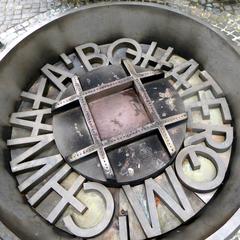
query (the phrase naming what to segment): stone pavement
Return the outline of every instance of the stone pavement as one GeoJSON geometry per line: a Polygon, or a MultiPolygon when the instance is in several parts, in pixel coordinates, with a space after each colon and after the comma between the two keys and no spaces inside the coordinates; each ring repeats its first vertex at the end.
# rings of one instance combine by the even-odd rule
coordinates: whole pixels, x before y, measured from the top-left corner
{"type": "MultiPolygon", "coordinates": [[[[69,9],[94,2],[101,2],[98,0],[93,1],[89,0],[0,0],[0,50],[2,50],[11,42],[18,37],[23,34],[37,24],[39,24],[49,20],[56,15],[69,9]]],[[[148,0],[148,2],[154,2],[174,8],[203,19],[226,34],[231,39],[240,47],[240,0],[148,0]]]]}
{"type": "MultiPolygon", "coordinates": [[[[7,47],[11,42],[36,26],[50,20],[55,16],[70,9],[94,2],[101,2],[98,0],[93,1],[89,0],[39,0],[0,0],[0,51],[7,47]]],[[[220,30],[240,48],[240,0],[148,0],[148,2],[154,2],[174,8],[204,20],[220,30]]],[[[0,239],[9,240],[17,239],[6,230],[0,221],[0,239]]],[[[240,231],[231,239],[232,240],[240,240],[240,231]]]]}
{"type": "Polygon", "coordinates": [[[61,3],[60,1],[52,0],[1,0],[0,3],[0,32],[3,32],[12,27],[24,22],[25,21],[41,13],[45,12],[50,9],[56,7],[57,7],[62,4],[61,3]]]}

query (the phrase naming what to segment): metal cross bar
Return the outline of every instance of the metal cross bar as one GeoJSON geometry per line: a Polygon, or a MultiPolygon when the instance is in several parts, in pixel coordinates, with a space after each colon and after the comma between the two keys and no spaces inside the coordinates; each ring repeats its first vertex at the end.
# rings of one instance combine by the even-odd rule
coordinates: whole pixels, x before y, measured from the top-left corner
{"type": "MultiPolygon", "coordinates": [[[[134,129],[126,133],[121,134],[102,141],[102,144],[103,148],[107,150],[109,148],[113,147],[117,145],[141,136],[149,132],[156,130],[158,130],[159,126],[159,122],[154,122],[152,123],[146,124],[145,126],[134,129]]],[[[87,156],[97,151],[98,146],[94,144],[93,144],[89,146],[76,152],[70,156],[69,156],[68,160],[71,162],[74,162],[78,160],[83,157],[87,156]]],[[[162,124],[165,126],[184,120],[188,117],[186,113],[182,113],[177,115],[166,118],[162,120],[162,124]]]]}
{"type": "MultiPolygon", "coordinates": [[[[133,83],[134,78],[131,76],[127,76],[127,77],[117,80],[113,82],[107,83],[97,87],[84,91],[82,91],[82,97],[89,97],[94,96],[100,93],[103,94],[104,94],[105,91],[111,90],[118,89],[121,87],[127,86],[133,83]]],[[[71,96],[70,96],[59,101],[55,104],[53,105],[52,110],[53,111],[55,111],[65,106],[78,100],[78,95],[76,94],[71,96]]],[[[154,70],[156,71],[149,71],[138,73],[138,76],[141,78],[145,78],[163,74],[162,73],[162,72],[158,70],[154,70]]]]}
{"type": "Polygon", "coordinates": [[[124,60],[122,64],[129,76],[119,80],[99,86],[89,90],[83,91],[79,80],[77,76],[72,77],[73,86],[76,94],[61,100],[52,106],[52,111],[55,111],[72,103],[78,100],[88,127],[93,140],[93,144],[70,155],[67,159],[71,162],[75,162],[81,158],[97,152],[98,156],[106,178],[109,179],[114,179],[114,174],[108,159],[106,152],[107,149],[113,147],[118,144],[128,141],[141,136],[149,132],[158,130],[167,148],[170,155],[174,154],[176,150],[171,138],[168,133],[166,126],[187,119],[187,114],[184,113],[162,119],[159,116],[142,82],[143,79],[154,76],[160,75],[163,73],[158,70],[141,72],[137,73],[134,67],[130,61],[124,60]],[[111,138],[102,141],[89,108],[86,98],[89,97],[99,95],[104,96],[105,93],[111,91],[124,89],[126,86],[130,87],[132,83],[147,111],[152,122],[143,126],[111,138]]]}
{"type": "MultiPolygon", "coordinates": [[[[175,154],[176,150],[173,142],[165,126],[167,122],[168,121],[164,120],[164,125],[156,110],[141,80],[143,77],[138,74],[132,64],[128,60],[124,60],[123,62],[124,66],[127,71],[134,79],[134,85],[145,107],[150,115],[150,118],[152,118],[152,120],[158,124],[158,129],[161,136],[167,148],[169,153],[171,156],[175,154]]],[[[186,114],[182,115],[177,115],[172,117],[171,121],[177,122],[179,117],[180,121],[181,121],[187,118],[186,114]],[[176,118],[175,120],[173,119],[176,118]]]]}
{"type": "Polygon", "coordinates": [[[87,124],[92,138],[94,143],[97,147],[97,153],[102,167],[105,175],[107,179],[114,179],[114,174],[110,164],[106,153],[104,148],[103,148],[101,140],[98,131],[87,103],[86,98],[82,95],[83,91],[79,80],[77,76],[72,77],[73,86],[74,88],[77,95],[78,95],[78,99],[87,124]]]}

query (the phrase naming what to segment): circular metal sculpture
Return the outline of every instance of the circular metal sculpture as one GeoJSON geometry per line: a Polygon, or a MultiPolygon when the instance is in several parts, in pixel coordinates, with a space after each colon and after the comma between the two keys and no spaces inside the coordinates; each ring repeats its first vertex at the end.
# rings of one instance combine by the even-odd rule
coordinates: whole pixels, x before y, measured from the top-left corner
{"type": "MultiPolygon", "coordinates": [[[[11,136],[6,143],[11,149],[10,167],[17,179],[19,191],[25,195],[29,204],[47,221],[61,230],[54,232],[49,230],[50,226],[43,226],[32,235],[34,228],[27,233],[17,230],[24,239],[54,239],[61,235],[63,239],[70,239],[74,236],[82,238],[107,239],[142,239],[159,237],[163,234],[170,239],[202,239],[213,233],[204,225],[204,218],[214,219],[214,214],[210,215],[206,211],[200,212],[205,206],[213,211],[225,204],[219,188],[224,192],[224,181],[228,171],[230,161],[237,153],[231,155],[233,140],[237,127],[232,122],[232,112],[235,113],[235,108],[230,109],[225,94],[232,94],[237,90],[233,85],[235,74],[234,69],[226,74],[229,64],[223,55],[220,59],[215,44],[222,44],[218,35],[214,33],[214,46],[209,42],[208,49],[196,50],[204,45],[202,40],[197,42],[200,33],[190,36],[195,48],[187,48],[174,31],[185,29],[184,35],[188,36],[187,26],[191,25],[193,29],[201,29],[207,42],[213,33],[202,25],[174,12],[151,5],[133,4],[113,4],[109,9],[104,5],[94,7],[68,15],[35,33],[38,38],[26,39],[25,45],[29,52],[24,55],[25,61],[30,60],[32,48],[47,36],[58,40],[58,33],[68,40],[66,45],[58,43],[55,50],[52,44],[49,52],[45,52],[39,60],[39,49],[35,52],[33,72],[28,71],[30,63],[16,68],[15,72],[21,81],[18,85],[20,100],[17,106],[10,116],[11,136]],[[111,26],[105,22],[106,16],[99,19],[105,23],[98,30],[94,26],[94,22],[103,12],[112,16],[118,12],[118,21],[114,20],[111,26]],[[200,227],[205,229],[201,234],[195,227],[195,232],[189,232],[199,219],[203,219],[200,227]],[[124,30],[119,38],[116,29],[112,28],[119,20],[124,30]],[[163,23],[169,18],[168,28],[154,25],[157,21],[163,23]],[[148,30],[137,21],[147,18],[148,30]],[[182,224],[182,233],[171,231],[182,224]],[[197,220],[191,223],[191,219],[199,212],[197,220]],[[92,24],[86,28],[89,18],[92,24]],[[76,28],[78,33],[70,32],[76,28]],[[139,32],[129,31],[137,28],[139,32]],[[209,203],[215,195],[216,199],[209,203]],[[56,23],[60,30],[56,30],[56,23]],[[156,31],[159,35],[156,40],[156,31]],[[129,14],[131,8],[133,14],[129,14]]],[[[10,59],[7,68],[3,59],[1,76],[3,80],[11,77],[8,67],[14,64],[10,54],[5,59],[10,59]]],[[[222,219],[232,214],[239,202],[232,200],[230,209],[227,205],[222,210],[222,219]]],[[[235,61],[239,63],[239,57],[229,45],[222,48],[235,61]]],[[[239,184],[233,189],[229,187],[230,198],[234,199],[239,190],[239,184]]],[[[18,59],[25,47],[20,45],[15,51],[14,59],[18,59]]],[[[13,106],[17,96],[16,91],[9,100],[13,106]]],[[[233,170],[228,181],[234,186],[231,179],[234,174],[233,170]]],[[[215,219],[214,224],[218,225],[219,219],[215,219]]],[[[47,47],[42,43],[40,49],[47,47]]]]}

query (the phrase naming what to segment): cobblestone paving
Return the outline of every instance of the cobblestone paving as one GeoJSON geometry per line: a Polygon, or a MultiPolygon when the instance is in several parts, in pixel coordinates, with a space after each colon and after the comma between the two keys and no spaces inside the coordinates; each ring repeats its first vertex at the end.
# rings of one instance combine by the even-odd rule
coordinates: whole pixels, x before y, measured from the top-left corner
{"type": "MultiPolygon", "coordinates": [[[[14,40],[34,27],[45,22],[50,20],[59,14],[67,11],[70,9],[94,2],[101,2],[98,0],[93,1],[87,0],[73,0],[71,1],[65,0],[0,0],[0,52],[14,40]],[[69,2],[75,2],[75,5],[74,5],[69,2]]],[[[184,0],[148,0],[148,2],[154,2],[174,8],[204,20],[221,31],[237,45],[240,49],[240,0],[184,0]]],[[[232,240],[240,240],[240,231],[231,239],[232,240]]],[[[0,221],[0,232],[2,226],[0,221]]]]}
{"type": "MultiPolygon", "coordinates": [[[[33,25],[35,26],[49,20],[56,15],[62,12],[64,12],[74,7],[74,5],[68,2],[74,2],[76,3],[75,7],[80,7],[81,5],[88,4],[92,2],[99,2],[101,1],[75,0],[70,1],[66,0],[12,0],[0,0],[0,43],[1,41],[0,48],[3,50],[8,44],[31,28],[33,25]]],[[[174,8],[203,19],[226,34],[231,39],[240,47],[240,0],[230,0],[226,1],[206,0],[148,0],[148,2],[154,2],[174,8]]]]}
{"type": "MultiPolygon", "coordinates": [[[[93,2],[101,2],[97,0],[93,1],[83,0],[75,0],[70,1],[66,0],[6,0],[0,0],[0,49],[3,50],[8,44],[31,28],[31,27],[49,20],[60,13],[68,10],[74,7],[78,7],[93,2]],[[75,6],[68,2],[76,2],[75,6]]],[[[226,1],[206,0],[148,0],[148,2],[154,2],[174,8],[203,19],[226,34],[227,37],[231,39],[240,47],[240,0],[230,0],[226,1]]]]}
{"type": "Polygon", "coordinates": [[[10,28],[19,24],[41,13],[45,12],[50,9],[53,8],[57,7],[61,5],[61,1],[51,0],[0,0],[0,32],[3,32],[10,28]]]}

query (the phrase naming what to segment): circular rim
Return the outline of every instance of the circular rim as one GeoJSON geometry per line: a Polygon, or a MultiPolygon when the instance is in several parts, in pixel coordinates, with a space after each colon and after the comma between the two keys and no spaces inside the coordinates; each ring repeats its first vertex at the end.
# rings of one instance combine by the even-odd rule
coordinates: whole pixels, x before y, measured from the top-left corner
{"type": "MultiPolygon", "coordinates": [[[[145,3],[125,2],[119,2],[115,3],[100,3],[82,7],[79,9],[70,10],[60,14],[60,15],[56,16],[50,20],[44,22],[34,27],[18,38],[16,39],[7,46],[0,54],[0,62],[11,52],[17,47],[20,42],[27,38],[33,33],[44,27],[50,23],[55,22],[55,21],[68,15],[89,9],[106,6],[119,5],[128,5],[145,6],[157,8],[165,10],[181,15],[194,21],[213,32],[220,38],[226,42],[226,43],[231,49],[233,51],[239,56],[240,52],[239,48],[238,48],[222,33],[218,30],[211,26],[207,23],[203,21],[196,17],[190,16],[178,10],[172,9],[168,7],[162,6],[158,4],[154,3],[145,3]]],[[[229,231],[226,231],[222,232],[227,234],[221,238],[226,239],[229,235],[229,231]]],[[[232,225],[231,224],[232,229],[236,230],[239,226],[238,225],[240,224],[236,224],[236,228],[232,225]]],[[[237,149],[236,148],[236,144],[235,142],[235,146],[233,150],[237,149]]],[[[237,212],[239,216],[239,209],[237,212]]]]}
{"type": "Polygon", "coordinates": [[[57,20],[71,14],[86,10],[91,8],[95,8],[103,6],[124,5],[135,5],[150,6],[166,10],[182,15],[195,21],[199,23],[212,31],[227,42],[227,44],[231,46],[232,50],[236,51],[236,53],[240,54],[240,48],[233,44],[233,42],[229,39],[220,31],[209,24],[202,20],[197,17],[184,13],[179,10],[173,9],[170,7],[164,6],[156,3],[138,2],[130,2],[118,1],[120,2],[104,3],[96,3],[86,6],[82,6],[78,9],[72,9],[53,17],[52,19],[44,21],[40,24],[36,24],[36,26],[32,26],[32,29],[27,31],[27,32],[17,38],[7,45],[7,47],[1,52],[0,53],[0,62],[5,57],[22,41],[36,31],[57,20]]]}

